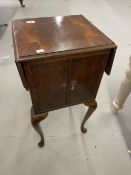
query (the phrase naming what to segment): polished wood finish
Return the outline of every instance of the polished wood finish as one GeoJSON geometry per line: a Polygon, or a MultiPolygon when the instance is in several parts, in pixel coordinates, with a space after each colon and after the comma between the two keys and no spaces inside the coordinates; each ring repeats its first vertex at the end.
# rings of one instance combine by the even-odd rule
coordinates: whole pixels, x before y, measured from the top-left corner
{"type": "Polygon", "coordinates": [[[93,55],[82,57],[81,56],[77,59],[72,59],[71,63],[70,74],[70,85],[75,79],[74,90],[71,88],[69,88],[69,104],[80,103],[84,101],[87,101],[95,99],[100,82],[101,78],[103,74],[103,70],[105,69],[105,64],[107,63],[108,55],[109,57],[109,52],[102,51],[93,55]],[[104,59],[101,59],[102,58],[104,59]]]}
{"type": "MultiPolygon", "coordinates": [[[[29,84],[31,93],[32,99],[34,102],[34,109],[36,113],[42,113],[47,111],[53,108],[60,107],[66,105],[66,95],[64,87],[64,85],[66,89],[66,83],[68,79],[68,62],[64,60],[60,61],[56,61],[50,62],[41,61],[36,63],[37,62],[31,62],[27,65],[29,66],[24,68],[30,72],[31,72],[32,76],[30,79],[29,84]],[[35,98],[34,96],[35,93],[35,98]],[[37,71],[37,75],[36,73],[37,71]]],[[[27,75],[28,77],[28,72],[27,75]]]]}
{"type": "Polygon", "coordinates": [[[87,106],[89,106],[88,110],[82,122],[81,127],[81,131],[84,133],[88,132],[87,131],[87,130],[84,126],[85,123],[96,109],[97,107],[97,103],[94,99],[94,101],[91,101],[87,103],[83,103],[87,106]]]}
{"type": "Polygon", "coordinates": [[[17,20],[13,21],[12,29],[15,59],[18,70],[24,87],[30,91],[33,107],[34,114],[32,114],[33,126],[40,135],[42,141],[40,142],[39,146],[44,146],[44,137],[38,124],[43,119],[47,116],[47,112],[65,107],[82,103],[86,104],[89,108],[81,125],[81,130],[84,134],[86,131],[84,125],[86,121],[94,111],[96,109],[97,105],[95,100],[104,71],[109,75],[110,74],[116,49],[116,45],[106,36],[100,31],[81,15],[64,16],[36,18],[17,20]],[[38,116],[38,122],[36,119],[38,116]]]}
{"type": "Polygon", "coordinates": [[[32,125],[36,131],[40,136],[41,139],[39,143],[38,144],[39,147],[43,147],[44,145],[44,135],[42,131],[41,127],[39,123],[40,123],[40,121],[44,120],[46,117],[47,119],[48,113],[37,114],[37,116],[34,112],[33,106],[32,105],[31,112],[31,121],[32,125]]]}
{"type": "Polygon", "coordinates": [[[67,54],[71,53],[75,54],[81,50],[83,52],[90,51],[92,47],[94,51],[95,50],[102,49],[102,45],[105,49],[105,45],[108,49],[109,48],[114,46],[114,43],[95,27],[86,19],[81,15],[74,15],[70,16],[64,16],[66,17],[59,16],[55,17],[37,18],[31,18],[27,19],[15,20],[13,23],[13,29],[15,33],[15,49],[17,56],[16,55],[16,60],[21,61],[25,60],[34,59],[34,56],[37,60],[38,56],[36,50],[40,49],[44,49],[44,52],[41,57],[54,56],[54,54],[64,56],[65,54],[66,53],[62,51],[66,51],[67,54]]]}

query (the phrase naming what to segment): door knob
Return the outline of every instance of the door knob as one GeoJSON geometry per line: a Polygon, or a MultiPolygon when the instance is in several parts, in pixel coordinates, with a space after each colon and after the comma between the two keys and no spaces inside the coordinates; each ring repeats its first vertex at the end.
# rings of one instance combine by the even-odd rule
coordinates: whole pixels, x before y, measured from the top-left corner
{"type": "Polygon", "coordinates": [[[70,88],[72,92],[73,91],[75,90],[76,83],[77,85],[76,81],[72,81],[70,84],[70,88]]]}
{"type": "Polygon", "coordinates": [[[67,83],[63,83],[59,85],[59,88],[64,92],[66,92],[67,88],[67,83]]]}

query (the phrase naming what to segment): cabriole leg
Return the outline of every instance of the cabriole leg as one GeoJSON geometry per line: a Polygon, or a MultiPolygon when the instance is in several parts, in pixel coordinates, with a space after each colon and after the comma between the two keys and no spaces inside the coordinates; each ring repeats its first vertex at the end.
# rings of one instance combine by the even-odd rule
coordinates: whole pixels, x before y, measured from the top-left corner
{"type": "Polygon", "coordinates": [[[86,133],[87,131],[87,130],[84,126],[85,123],[95,110],[96,110],[97,106],[97,103],[94,99],[94,101],[87,103],[83,103],[87,106],[89,106],[89,107],[83,120],[81,125],[81,129],[82,133],[86,133]]]}
{"type": "Polygon", "coordinates": [[[31,109],[31,122],[33,127],[40,136],[41,139],[39,143],[38,144],[39,147],[43,147],[44,145],[44,136],[43,132],[39,123],[44,119],[47,118],[48,114],[49,113],[44,113],[35,115],[34,113],[33,106],[31,109]]]}

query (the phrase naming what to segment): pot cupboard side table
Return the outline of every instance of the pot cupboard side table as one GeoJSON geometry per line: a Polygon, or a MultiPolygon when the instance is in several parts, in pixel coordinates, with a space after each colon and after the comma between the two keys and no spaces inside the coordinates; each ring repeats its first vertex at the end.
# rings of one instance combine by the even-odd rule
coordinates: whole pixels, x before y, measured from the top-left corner
{"type": "Polygon", "coordinates": [[[71,16],[62,16],[38,18],[24,19],[15,20],[12,24],[12,29],[14,48],[15,60],[24,88],[30,91],[32,101],[31,118],[32,125],[41,137],[39,144],[41,148],[44,144],[44,136],[41,128],[39,122],[48,116],[48,112],[54,110],[82,103],[89,107],[81,125],[81,131],[86,134],[87,130],[84,126],[85,123],[97,107],[97,104],[95,100],[98,90],[104,71],[109,75],[110,74],[117,45],[94,26],[84,17],[81,15],[73,15],[71,16]]]}

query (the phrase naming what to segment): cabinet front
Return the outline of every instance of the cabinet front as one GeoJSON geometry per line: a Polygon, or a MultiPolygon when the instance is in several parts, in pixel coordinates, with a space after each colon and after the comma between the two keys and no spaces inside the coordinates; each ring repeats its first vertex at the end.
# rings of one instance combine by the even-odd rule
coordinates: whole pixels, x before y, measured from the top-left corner
{"type": "Polygon", "coordinates": [[[99,55],[88,56],[86,57],[74,59],[71,60],[70,73],[70,78],[69,82],[70,86],[68,91],[69,97],[68,103],[71,104],[78,104],[83,102],[87,102],[90,100],[91,100],[95,99],[100,82],[101,79],[105,68],[106,62],[107,64],[108,55],[99,54],[99,55]]]}
{"type": "Polygon", "coordinates": [[[30,76],[29,83],[31,94],[32,100],[34,107],[35,113],[40,113],[66,105],[67,103],[67,92],[68,66],[68,62],[65,60],[61,61],[53,61],[46,62],[48,61],[43,61],[33,62],[29,63],[28,68],[30,76]]]}

